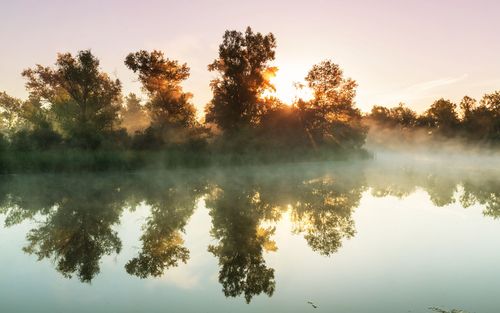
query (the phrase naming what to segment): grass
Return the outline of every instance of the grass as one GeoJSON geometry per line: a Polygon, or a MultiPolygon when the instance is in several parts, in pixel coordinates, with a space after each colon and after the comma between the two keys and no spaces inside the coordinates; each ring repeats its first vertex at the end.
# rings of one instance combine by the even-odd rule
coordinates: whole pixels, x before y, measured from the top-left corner
{"type": "Polygon", "coordinates": [[[312,151],[269,151],[232,153],[228,152],[198,151],[175,149],[154,151],[150,150],[102,150],[56,149],[58,150],[34,151],[6,151],[0,152],[0,174],[47,172],[57,173],[63,172],[100,171],[112,170],[117,171],[127,171],[141,169],[156,169],[182,167],[191,168],[214,166],[264,164],[270,164],[278,162],[296,162],[309,161],[342,160],[353,158],[368,158],[369,154],[365,151],[347,152],[334,152],[330,150],[312,151]]]}

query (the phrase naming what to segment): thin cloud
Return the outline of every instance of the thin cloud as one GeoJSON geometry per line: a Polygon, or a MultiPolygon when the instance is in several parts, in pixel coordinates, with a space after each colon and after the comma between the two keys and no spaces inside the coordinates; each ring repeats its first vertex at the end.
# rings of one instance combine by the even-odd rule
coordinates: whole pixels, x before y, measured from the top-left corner
{"type": "Polygon", "coordinates": [[[379,104],[392,104],[400,102],[406,102],[413,101],[430,97],[434,95],[432,91],[439,88],[455,84],[464,80],[468,77],[467,73],[459,76],[442,78],[418,83],[405,88],[401,90],[383,94],[375,97],[376,103],[379,104]]]}
{"type": "Polygon", "coordinates": [[[442,79],[433,80],[413,85],[407,88],[407,91],[411,91],[420,93],[426,91],[439,87],[453,84],[463,80],[467,78],[468,74],[464,74],[457,77],[441,78],[442,79]]]}

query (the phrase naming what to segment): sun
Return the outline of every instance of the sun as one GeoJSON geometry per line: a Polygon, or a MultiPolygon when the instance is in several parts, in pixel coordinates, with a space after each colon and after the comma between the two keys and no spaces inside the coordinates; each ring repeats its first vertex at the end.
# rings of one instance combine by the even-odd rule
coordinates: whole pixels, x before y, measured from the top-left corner
{"type": "Polygon", "coordinates": [[[278,69],[269,74],[269,80],[276,90],[268,90],[263,93],[262,97],[275,97],[285,104],[291,105],[299,99],[306,101],[313,99],[313,93],[306,85],[303,78],[305,76],[300,70],[288,69],[284,70],[278,69]]]}

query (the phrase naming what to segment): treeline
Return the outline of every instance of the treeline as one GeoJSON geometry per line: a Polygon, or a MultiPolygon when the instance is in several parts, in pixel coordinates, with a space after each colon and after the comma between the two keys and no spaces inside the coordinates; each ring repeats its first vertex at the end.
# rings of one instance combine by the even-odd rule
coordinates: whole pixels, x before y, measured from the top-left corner
{"type": "Polygon", "coordinates": [[[376,131],[391,130],[398,130],[402,136],[412,139],[411,133],[425,133],[428,138],[435,139],[448,139],[452,138],[459,139],[469,143],[488,145],[497,145],[500,141],[500,90],[490,94],[485,94],[479,102],[476,100],[467,96],[463,97],[459,104],[453,102],[442,98],[436,101],[425,111],[421,115],[402,104],[392,108],[388,108],[381,106],[374,106],[371,111],[365,118],[365,123],[373,127],[376,131]]]}
{"type": "Polygon", "coordinates": [[[216,75],[210,83],[214,98],[206,105],[203,121],[198,121],[191,94],[183,90],[182,83],[189,77],[190,69],[187,64],[167,58],[161,51],[140,51],[129,54],[124,61],[125,65],[135,73],[147,98],[143,102],[135,93],[123,97],[121,82],[101,70],[97,57],[88,49],[75,54],[58,54],[54,67],[38,65],[22,72],[29,95],[27,100],[17,99],[0,92],[0,150],[11,152],[76,150],[85,152],[106,151],[178,151],[209,155],[225,153],[236,155],[252,155],[269,154],[273,157],[304,157],[328,151],[340,154],[361,151],[367,131],[361,122],[362,117],[354,102],[357,82],[344,77],[340,67],[328,60],[313,66],[305,79],[314,96],[310,101],[299,99],[292,105],[286,105],[273,96],[265,96],[275,89],[270,80],[278,69],[270,64],[275,58],[276,40],[273,34],[262,34],[247,27],[246,32],[226,31],[219,47],[219,55],[207,68],[216,75]]]}

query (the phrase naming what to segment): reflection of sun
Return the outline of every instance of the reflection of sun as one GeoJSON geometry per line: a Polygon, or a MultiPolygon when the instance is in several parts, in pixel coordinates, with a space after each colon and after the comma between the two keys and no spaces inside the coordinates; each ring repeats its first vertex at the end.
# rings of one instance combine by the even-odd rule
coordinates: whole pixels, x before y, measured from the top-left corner
{"type": "Polygon", "coordinates": [[[289,69],[285,70],[279,70],[271,74],[270,75],[270,82],[275,88],[275,90],[268,90],[262,94],[263,97],[275,97],[285,104],[289,105],[293,104],[296,100],[301,99],[306,101],[312,99],[313,95],[311,90],[306,86],[302,78],[304,75],[298,71],[294,71],[293,69],[289,69]]]}

